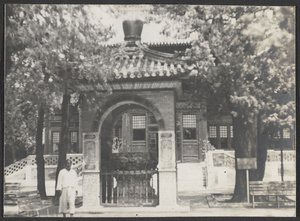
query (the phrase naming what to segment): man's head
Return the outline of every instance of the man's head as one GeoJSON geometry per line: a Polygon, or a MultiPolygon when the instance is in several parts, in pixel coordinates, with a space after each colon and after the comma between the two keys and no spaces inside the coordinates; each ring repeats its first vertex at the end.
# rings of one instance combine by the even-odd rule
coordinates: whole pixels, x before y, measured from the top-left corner
{"type": "Polygon", "coordinates": [[[72,161],[69,159],[67,160],[66,161],[66,169],[69,171],[70,170],[72,165],[72,161]]]}

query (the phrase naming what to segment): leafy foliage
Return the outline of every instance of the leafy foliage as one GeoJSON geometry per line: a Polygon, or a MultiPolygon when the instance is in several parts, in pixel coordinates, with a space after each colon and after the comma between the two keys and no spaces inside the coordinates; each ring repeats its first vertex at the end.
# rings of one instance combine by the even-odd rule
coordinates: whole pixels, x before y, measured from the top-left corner
{"type": "MultiPolygon", "coordinates": [[[[209,106],[213,106],[211,113],[215,110],[214,114],[231,111],[234,124],[234,135],[233,144],[237,157],[258,157],[259,173],[263,174],[266,157],[267,144],[261,141],[267,138],[266,134],[275,133],[283,127],[287,126],[294,129],[295,115],[295,103],[294,96],[295,90],[294,25],[294,9],[290,7],[245,6],[241,7],[231,6],[201,6],[191,5],[187,6],[177,5],[170,6],[157,6],[153,14],[169,14],[169,19],[176,23],[184,24],[185,31],[196,36],[191,49],[186,50],[186,58],[194,62],[195,68],[191,74],[195,76],[196,86],[194,97],[207,100],[209,106]],[[257,135],[259,142],[257,148],[257,135]]],[[[240,195],[236,200],[244,200],[245,186],[242,175],[237,170],[237,179],[236,189],[240,188],[236,195],[240,195]]],[[[170,27],[166,26],[166,32],[171,31],[170,27]]]]}
{"type": "MultiPolygon", "coordinates": [[[[84,79],[89,82],[105,82],[109,76],[103,70],[110,57],[102,55],[109,53],[107,49],[100,45],[100,42],[110,37],[111,32],[108,27],[100,26],[100,22],[101,16],[93,17],[96,14],[90,12],[90,6],[76,5],[7,5],[6,43],[7,53],[7,63],[5,83],[6,87],[6,92],[5,101],[6,105],[5,114],[7,123],[11,119],[15,124],[6,124],[6,144],[17,135],[16,128],[21,128],[21,124],[32,133],[19,131],[21,136],[31,140],[31,142],[24,140],[24,145],[34,146],[34,133],[38,107],[41,103],[48,109],[47,112],[51,114],[60,109],[61,101],[65,86],[69,89],[72,95],[74,106],[78,100],[79,94],[83,92],[75,86],[81,83],[84,79]],[[99,60],[100,55],[107,59],[99,60]],[[17,118],[20,126],[15,125],[17,122],[17,118]],[[26,121],[29,117],[32,122],[26,121]]],[[[91,95],[87,97],[93,100],[91,95]]]]}
{"type": "Polygon", "coordinates": [[[109,37],[109,27],[99,26],[101,17],[94,18],[89,6],[75,5],[7,5],[7,58],[8,56],[5,84],[10,88],[6,92],[5,100],[6,106],[6,122],[12,121],[12,124],[6,124],[5,130],[6,136],[6,149],[11,151],[14,158],[16,136],[22,136],[28,139],[22,142],[27,146],[29,138],[32,142],[31,146],[36,146],[36,152],[38,168],[38,188],[42,197],[46,197],[44,178],[44,165],[42,139],[42,133],[44,114],[44,109],[49,114],[53,113],[61,108],[62,115],[61,138],[59,150],[59,161],[57,169],[57,176],[64,163],[69,142],[68,122],[69,118],[69,106],[70,100],[75,106],[78,101],[79,94],[85,93],[88,100],[96,100],[92,93],[86,93],[76,86],[86,82],[94,86],[94,83],[105,83],[110,76],[106,70],[110,57],[107,50],[98,43],[109,37]],[[18,104],[27,104],[30,113],[26,115],[23,105],[18,104]],[[20,132],[16,133],[19,124],[24,127],[20,132]],[[32,139],[36,134],[36,144],[32,139]],[[100,55],[103,59],[99,60],[100,55]]]}
{"type": "MultiPolygon", "coordinates": [[[[251,115],[260,111],[267,112],[264,121],[267,125],[275,121],[280,125],[291,125],[294,120],[294,97],[295,77],[294,56],[295,52],[294,45],[294,20],[293,7],[273,7],[251,6],[240,7],[232,6],[202,6],[180,5],[169,5],[167,6],[157,6],[153,13],[161,15],[169,15],[168,19],[174,23],[178,23],[185,27],[184,33],[173,31],[182,39],[187,32],[197,37],[192,43],[192,48],[186,50],[186,58],[194,61],[197,71],[192,72],[197,78],[198,87],[195,92],[195,96],[222,100],[219,107],[219,111],[231,102],[232,106],[243,107],[248,113],[243,112],[245,116],[245,121],[252,121],[251,115]]],[[[166,32],[171,30],[169,26],[165,26],[166,32]]]]}

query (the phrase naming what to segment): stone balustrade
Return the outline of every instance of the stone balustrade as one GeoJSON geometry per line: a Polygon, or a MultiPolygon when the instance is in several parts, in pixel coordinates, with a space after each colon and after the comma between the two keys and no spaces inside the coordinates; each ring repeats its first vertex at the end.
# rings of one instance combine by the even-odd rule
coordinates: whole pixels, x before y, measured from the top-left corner
{"type": "MultiPolygon", "coordinates": [[[[206,188],[224,188],[226,187],[233,188],[235,184],[235,155],[234,151],[230,150],[221,150],[218,149],[214,150],[210,150],[206,152],[206,158],[205,162],[206,168],[206,188]]],[[[267,150],[267,156],[265,172],[264,180],[269,181],[277,181],[281,180],[281,152],[278,150],[267,150]]],[[[295,151],[291,150],[283,150],[283,158],[284,180],[295,180],[295,167],[296,155],[295,151]]]]}
{"type": "MultiPolygon", "coordinates": [[[[27,166],[35,166],[36,164],[36,156],[34,155],[29,155],[29,156],[6,167],[5,166],[4,173],[5,176],[9,176],[14,174],[22,170],[27,166]]],[[[58,155],[44,155],[45,164],[46,168],[48,166],[56,166],[58,162],[58,155]]],[[[83,161],[83,155],[81,154],[77,154],[71,153],[73,154],[67,154],[67,159],[68,159],[72,160],[72,164],[74,165],[81,164],[83,161]]]]}

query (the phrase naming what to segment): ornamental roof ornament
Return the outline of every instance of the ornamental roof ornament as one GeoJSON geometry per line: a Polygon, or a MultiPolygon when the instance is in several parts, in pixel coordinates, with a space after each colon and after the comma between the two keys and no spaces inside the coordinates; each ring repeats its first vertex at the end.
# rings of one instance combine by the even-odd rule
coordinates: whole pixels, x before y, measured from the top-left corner
{"type": "Polygon", "coordinates": [[[126,41],[131,42],[140,41],[141,39],[141,35],[143,27],[143,22],[140,20],[124,20],[123,23],[124,39],[126,41]]]}
{"type": "Polygon", "coordinates": [[[113,53],[112,52],[113,60],[111,65],[113,74],[115,80],[122,79],[156,78],[165,77],[169,78],[174,77],[187,76],[192,69],[194,68],[194,64],[184,59],[177,53],[172,54],[150,49],[148,45],[141,43],[141,35],[143,28],[143,22],[140,20],[126,20],[123,22],[124,40],[125,40],[122,44],[112,47],[113,53]]]}

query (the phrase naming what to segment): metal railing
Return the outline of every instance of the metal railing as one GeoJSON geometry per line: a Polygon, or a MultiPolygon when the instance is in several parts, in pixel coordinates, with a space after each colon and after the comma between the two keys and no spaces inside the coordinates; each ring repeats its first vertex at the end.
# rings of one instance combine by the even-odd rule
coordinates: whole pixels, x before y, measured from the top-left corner
{"type": "Polygon", "coordinates": [[[101,172],[101,204],[107,206],[154,206],[158,204],[158,174],[157,170],[134,170],[132,171],[123,171],[101,172]]]}

